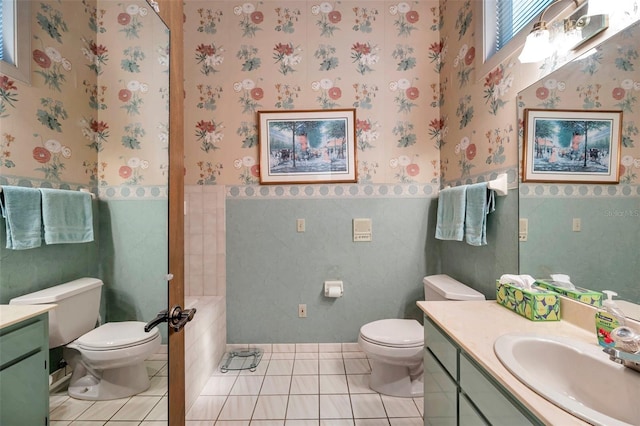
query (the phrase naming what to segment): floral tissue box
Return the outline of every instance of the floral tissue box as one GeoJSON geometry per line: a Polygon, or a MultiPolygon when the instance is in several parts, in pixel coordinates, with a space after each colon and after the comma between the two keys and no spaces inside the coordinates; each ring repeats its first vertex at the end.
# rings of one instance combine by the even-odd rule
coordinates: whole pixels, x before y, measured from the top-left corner
{"type": "Polygon", "coordinates": [[[560,321],[560,301],[559,294],[551,290],[545,289],[534,285],[531,289],[523,289],[510,284],[506,284],[500,283],[497,279],[496,286],[497,302],[503,306],[532,321],[560,321]]]}

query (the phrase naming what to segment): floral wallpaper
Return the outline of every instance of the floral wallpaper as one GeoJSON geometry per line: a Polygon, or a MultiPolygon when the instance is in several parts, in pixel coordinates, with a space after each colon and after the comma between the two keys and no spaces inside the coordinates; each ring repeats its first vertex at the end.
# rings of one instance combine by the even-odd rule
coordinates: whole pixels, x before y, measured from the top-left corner
{"type": "Polygon", "coordinates": [[[356,108],[356,142],[360,183],[437,183],[439,176],[440,139],[444,130],[439,128],[441,47],[438,1],[263,1],[251,2],[186,0],[185,5],[185,160],[187,185],[257,185],[259,181],[257,111],[309,109],[356,108]]]}
{"type": "Polygon", "coordinates": [[[442,93],[440,127],[447,129],[441,140],[440,172],[443,183],[469,179],[493,171],[505,171],[517,167],[518,131],[516,124],[516,104],[515,99],[518,89],[515,80],[518,64],[515,58],[510,58],[490,71],[485,76],[481,75],[482,65],[482,52],[476,52],[475,41],[475,31],[481,27],[479,2],[468,0],[461,1],[443,0],[440,5],[443,22],[441,32],[443,43],[443,67],[440,84],[442,93]]]}
{"type": "MultiPolygon", "coordinates": [[[[415,183],[440,184],[518,168],[517,92],[538,78],[539,67],[524,66],[511,57],[481,76],[481,59],[475,48],[475,31],[479,24],[479,2],[468,0],[412,1],[266,1],[253,2],[185,0],[185,184],[257,185],[259,173],[256,111],[264,110],[357,108],[357,139],[359,183],[415,183]]],[[[45,1],[32,3],[32,79],[31,86],[0,74],[0,178],[3,183],[60,186],[120,187],[165,184],[167,169],[167,34],[158,33],[147,2],[78,0],[71,2],[45,1]]],[[[622,165],[624,183],[637,183],[638,123],[630,118],[636,113],[638,50],[624,45],[614,59],[619,75],[610,78],[603,61],[585,64],[585,73],[593,72],[598,84],[575,88],[547,83],[547,96],[536,104],[546,107],[560,107],[568,101],[568,92],[581,99],[585,108],[599,108],[605,96],[625,111],[622,165]]]]}
{"type": "MultiPolygon", "coordinates": [[[[481,76],[482,59],[480,54],[476,55],[475,46],[476,31],[481,31],[481,2],[468,0],[441,0],[440,12],[443,17],[441,29],[442,47],[442,67],[440,83],[442,93],[440,121],[433,127],[445,129],[441,142],[440,171],[443,183],[465,181],[489,172],[518,170],[518,144],[523,128],[517,120],[518,107],[524,105],[517,97],[519,91],[534,83],[539,77],[560,65],[556,56],[540,64],[520,64],[516,59],[518,52],[481,76]]],[[[580,79],[589,74],[593,84],[576,84],[576,75],[568,75],[561,81],[548,79],[537,92],[537,99],[526,101],[526,107],[547,108],[560,108],[564,105],[573,105],[573,108],[623,110],[625,118],[621,166],[622,174],[621,183],[638,184],[637,159],[640,155],[638,140],[637,100],[638,94],[638,42],[631,43],[633,34],[629,32],[626,39],[630,42],[621,44],[619,51],[606,58],[596,56],[586,61],[580,79]]]]}
{"type": "Polygon", "coordinates": [[[525,108],[560,109],[605,110],[622,111],[622,131],[620,165],[620,184],[640,184],[640,45],[637,40],[640,35],[640,23],[622,31],[603,45],[599,46],[594,53],[583,59],[576,60],[569,66],[562,67],[521,93],[518,99],[518,105],[521,111],[525,108]]]}
{"type": "Polygon", "coordinates": [[[31,85],[0,75],[0,173],[3,183],[36,186],[42,185],[66,188],[146,185],[166,185],[168,102],[168,37],[164,29],[158,27],[159,20],[145,1],[115,2],[100,2],[80,0],[71,2],[45,1],[32,3],[32,42],[31,85]]]}

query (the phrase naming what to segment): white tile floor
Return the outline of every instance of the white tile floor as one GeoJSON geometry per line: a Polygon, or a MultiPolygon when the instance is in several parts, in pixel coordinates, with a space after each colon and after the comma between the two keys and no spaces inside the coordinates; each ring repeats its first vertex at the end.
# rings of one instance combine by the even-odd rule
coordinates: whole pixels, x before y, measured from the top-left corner
{"type": "Polygon", "coordinates": [[[218,370],[211,376],[201,394],[186,415],[186,426],[313,426],[422,426],[423,398],[396,398],[377,394],[368,387],[370,365],[365,355],[357,350],[357,345],[350,344],[340,345],[305,344],[301,345],[267,345],[267,350],[274,350],[265,353],[255,372],[245,370],[222,373],[218,370]]]}
{"type": "MultiPolygon", "coordinates": [[[[328,345],[306,344],[302,345],[269,345],[255,373],[248,370],[221,373],[218,369],[209,379],[197,400],[185,416],[187,426],[371,426],[422,426],[423,398],[397,398],[381,395],[368,388],[370,365],[365,355],[354,345],[328,345]]],[[[51,395],[51,426],[167,426],[167,390],[166,355],[158,354],[146,363],[151,377],[151,388],[143,394],[120,400],[96,402],[73,400],[63,392],[51,395]]]]}
{"type": "Polygon", "coordinates": [[[151,384],[148,390],[133,397],[109,401],[84,401],[70,398],[65,390],[50,394],[50,426],[139,426],[167,426],[167,409],[168,405],[167,392],[168,377],[167,370],[167,354],[157,354],[145,361],[151,384]]]}

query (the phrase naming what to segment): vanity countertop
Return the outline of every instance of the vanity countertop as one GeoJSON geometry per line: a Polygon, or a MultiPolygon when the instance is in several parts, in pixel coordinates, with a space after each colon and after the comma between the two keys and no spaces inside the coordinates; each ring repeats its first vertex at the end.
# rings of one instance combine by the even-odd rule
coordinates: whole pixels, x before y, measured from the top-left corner
{"type": "Polygon", "coordinates": [[[558,407],[537,394],[521,382],[505,368],[495,354],[493,348],[494,341],[501,335],[514,332],[535,333],[565,337],[597,345],[595,330],[591,333],[565,320],[553,322],[534,322],[522,317],[493,301],[431,301],[433,302],[417,302],[423,312],[447,333],[459,346],[473,357],[478,363],[519,400],[535,415],[546,424],[567,426],[588,424],[558,407]]]}
{"type": "Polygon", "coordinates": [[[40,305],[0,305],[0,329],[4,328],[22,321],[37,316],[52,309],[57,305],[53,304],[42,304],[40,305]]]}

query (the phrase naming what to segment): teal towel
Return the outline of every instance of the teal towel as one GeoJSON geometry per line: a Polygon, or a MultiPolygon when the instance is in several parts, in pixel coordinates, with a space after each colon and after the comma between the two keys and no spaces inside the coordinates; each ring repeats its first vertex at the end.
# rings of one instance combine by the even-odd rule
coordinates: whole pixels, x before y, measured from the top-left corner
{"type": "Polygon", "coordinates": [[[0,207],[5,220],[6,234],[6,248],[17,250],[21,250],[41,247],[42,233],[41,206],[41,197],[38,189],[22,187],[8,186],[3,186],[0,198],[0,207]]]}
{"type": "Polygon", "coordinates": [[[494,210],[494,199],[495,195],[493,190],[489,190],[486,182],[469,185],[466,192],[466,198],[465,233],[465,240],[469,245],[476,246],[487,245],[486,236],[487,215],[494,210]]]}
{"type": "Polygon", "coordinates": [[[463,185],[455,187],[440,190],[438,202],[437,215],[436,231],[435,238],[442,240],[449,240],[462,241],[464,234],[464,224],[466,204],[465,202],[467,185],[463,185]]]}
{"type": "Polygon", "coordinates": [[[78,243],[94,241],[91,194],[84,192],[41,188],[42,198],[42,215],[44,227],[44,239],[47,244],[78,243]]]}

